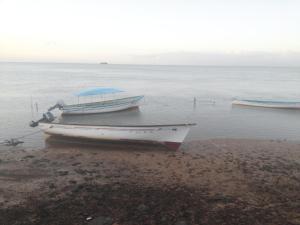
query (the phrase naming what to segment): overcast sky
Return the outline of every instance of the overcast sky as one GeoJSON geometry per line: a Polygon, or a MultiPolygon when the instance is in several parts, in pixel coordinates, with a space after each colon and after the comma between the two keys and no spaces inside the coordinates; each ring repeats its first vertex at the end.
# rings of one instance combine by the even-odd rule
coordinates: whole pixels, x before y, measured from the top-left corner
{"type": "Polygon", "coordinates": [[[62,62],[94,62],[107,61],[111,63],[139,63],[162,64],[201,64],[214,65],[233,64],[300,65],[300,0],[294,0],[146,0],[23,0],[0,0],[0,61],[39,61],[62,62]]]}

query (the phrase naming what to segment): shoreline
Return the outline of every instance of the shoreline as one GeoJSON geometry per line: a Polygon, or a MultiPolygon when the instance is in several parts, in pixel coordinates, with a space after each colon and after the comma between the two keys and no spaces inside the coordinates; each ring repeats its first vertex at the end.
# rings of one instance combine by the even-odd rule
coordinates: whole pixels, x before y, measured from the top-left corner
{"type": "Polygon", "coordinates": [[[0,151],[0,224],[98,224],[244,224],[300,224],[300,143],[293,141],[233,139],[210,139],[183,143],[179,151],[171,151],[159,146],[104,144],[96,146],[84,146],[55,144],[40,150],[23,149],[22,147],[0,151]]]}

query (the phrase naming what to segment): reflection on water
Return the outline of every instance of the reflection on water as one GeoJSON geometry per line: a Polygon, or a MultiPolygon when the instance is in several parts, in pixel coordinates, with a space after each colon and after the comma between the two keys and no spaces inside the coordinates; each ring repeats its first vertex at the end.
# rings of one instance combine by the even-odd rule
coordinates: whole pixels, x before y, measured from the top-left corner
{"type": "MultiPolygon", "coordinates": [[[[231,100],[236,97],[243,98],[289,99],[299,100],[300,68],[241,67],[212,67],[190,66],[140,66],[128,65],[68,64],[0,63],[0,79],[1,89],[0,102],[1,106],[0,115],[0,139],[4,139],[21,136],[34,130],[28,126],[29,121],[39,118],[48,107],[53,105],[61,98],[67,103],[75,99],[71,94],[82,88],[94,86],[119,87],[135,94],[145,94],[145,100],[140,109],[111,113],[62,117],[58,119],[64,123],[105,124],[125,125],[130,124],[163,124],[196,122],[197,126],[192,128],[186,140],[194,140],[212,138],[259,138],[300,140],[300,111],[264,108],[244,107],[231,106],[231,100]],[[38,103],[38,112],[34,109],[31,113],[31,98],[33,103],[38,103]]],[[[25,146],[34,148],[44,145],[43,134],[38,134],[25,140],[25,146]]]]}

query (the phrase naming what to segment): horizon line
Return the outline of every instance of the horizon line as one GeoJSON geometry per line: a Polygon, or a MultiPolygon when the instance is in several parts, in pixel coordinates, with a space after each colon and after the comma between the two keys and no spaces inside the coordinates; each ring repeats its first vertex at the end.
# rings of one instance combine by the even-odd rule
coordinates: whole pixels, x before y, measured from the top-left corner
{"type": "Polygon", "coordinates": [[[293,68],[300,68],[300,64],[299,66],[295,65],[224,65],[218,64],[214,65],[196,64],[146,64],[118,63],[113,63],[105,62],[108,64],[101,64],[101,62],[98,63],[94,62],[71,62],[67,62],[47,61],[1,61],[0,59],[0,63],[15,63],[34,64],[79,64],[98,65],[106,66],[113,65],[119,65],[138,66],[190,66],[209,67],[267,67],[284,68],[288,67],[293,68]]]}

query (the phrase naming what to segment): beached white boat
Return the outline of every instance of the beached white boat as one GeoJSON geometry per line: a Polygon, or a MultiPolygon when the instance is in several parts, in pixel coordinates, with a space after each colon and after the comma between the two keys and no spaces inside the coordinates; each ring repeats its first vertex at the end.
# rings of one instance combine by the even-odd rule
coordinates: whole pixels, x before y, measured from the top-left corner
{"type": "Polygon", "coordinates": [[[112,88],[101,88],[97,87],[99,88],[94,88],[86,89],[75,94],[78,98],[78,103],[80,98],[83,102],[75,104],[63,104],[59,107],[64,115],[71,114],[88,114],[103,113],[110,112],[119,111],[131,108],[138,107],[140,103],[140,100],[145,96],[139,95],[141,96],[132,96],[120,98],[116,98],[103,100],[103,99],[99,100],[99,98],[93,101],[90,101],[91,98],[95,96],[101,96],[101,98],[105,95],[110,94],[114,94],[122,91],[118,89],[112,88]]]}
{"type": "Polygon", "coordinates": [[[174,150],[178,149],[188,133],[191,126],[196,124],[184,124],[162,125],[137,125],[133,126],[99,125],[91,125],[69,124],[50,123],[40,122],[39,127],[45,134],[62,136],[78,138],[83,138],[101,140],[121,141],[136,142],[156,142],[161,143],[174,150]]]}
{"type": "Polygon", "coordinates": [[[238,105],[250,106],[261,107],[273,108],[288,109],[300,109],[300,101],[284,101],[266,100],[257,100],[247,99],[244,99],[240,100],[234,100],[231,104],[238,105]]]}

